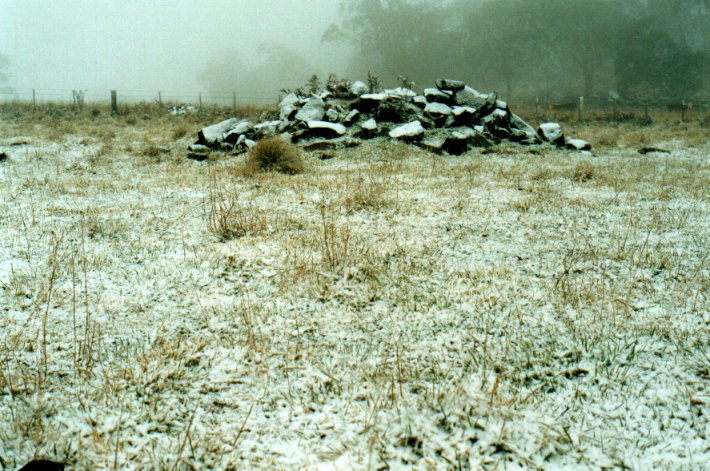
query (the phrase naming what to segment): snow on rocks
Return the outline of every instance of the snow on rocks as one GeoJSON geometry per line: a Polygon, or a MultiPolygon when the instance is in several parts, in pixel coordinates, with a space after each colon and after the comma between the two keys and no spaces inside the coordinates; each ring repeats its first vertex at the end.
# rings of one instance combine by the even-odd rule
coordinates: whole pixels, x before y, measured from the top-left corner
{"type": "Polygon", "coordinates": [[[425,88],[422,95],[406,87],[372,90],[363,81],[352,82],[331,77],[323,90],[303,89],[296,91],[283,91],[278,110],[265,113],[260,123],[254,124],[246,120],[229,119],[205,128],[198,133],[198,144],[214,149],[245,151],[248,143],[266,137],[279,134],[295,143],[306,145],[312,139],[369,139],[381,137],[406,141],[434,152],[459,155],[474,147],[488,147],[504,140],[526,145],[549,144],[570,150],[587,151],[592,147],[585,141],[566,137],[558,123],[543,123],[536,129],[510,110],[507,103],[499,99],[497,93],[481,93],[461,81],[442,79],[436,80],[436,88],[425,88]]]}

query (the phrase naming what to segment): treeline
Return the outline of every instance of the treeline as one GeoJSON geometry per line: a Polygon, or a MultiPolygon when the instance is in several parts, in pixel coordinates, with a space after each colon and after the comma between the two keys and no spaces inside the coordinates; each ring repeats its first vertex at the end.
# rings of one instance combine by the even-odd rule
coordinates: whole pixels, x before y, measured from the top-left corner
{"type": "Polygon", "coordinates": [[[370,70],[379,75],[383,81],[393,83],[402,75],[427,87],[443,75],[464,80],[477,88],[500,91],[506,99],[537,96],[562,97],[582,94],[589,99],[605,99],[612,90],[629,99],[689,99],[708,94],[710,67],[710,3],[706,0],[460,0],[438,1],[410,0],[351,0],[342,7],[341,18],[327,30],[323,39],[348,45],[355,50],[349,72],[351,76],[363,76],[370,70]]]}

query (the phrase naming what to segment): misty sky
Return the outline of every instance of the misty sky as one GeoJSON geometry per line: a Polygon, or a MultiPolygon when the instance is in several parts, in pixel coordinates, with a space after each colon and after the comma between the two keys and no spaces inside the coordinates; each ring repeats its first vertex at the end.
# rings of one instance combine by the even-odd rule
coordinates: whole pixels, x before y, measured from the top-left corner
{"type": "Polygon", "coordinates": [[[326,27],[337,19],[340,0],[8,0],[0,0],[0,53],[10,56],[9,85],[18,89],[83,89],[94,90],[127,89],[151,93],[155,91],[191,91],[201,89],[197,75],[210,58],[227,49],[237,50],[248,61],[256,61],[257,50],[262,44],[279,43],[292,47],[312,64],[344,64],[345,56],[328,52],[332,45],[322,44],[320,38],[326,27]]]}

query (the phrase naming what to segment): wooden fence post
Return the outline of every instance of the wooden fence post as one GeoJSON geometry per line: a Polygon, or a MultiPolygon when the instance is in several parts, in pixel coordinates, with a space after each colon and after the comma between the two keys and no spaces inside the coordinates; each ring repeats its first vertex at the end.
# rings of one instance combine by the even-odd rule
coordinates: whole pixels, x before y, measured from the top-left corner
{"type": "Polygon", "coordinates": [[[644,120],[645,124],[650,124],[649,111],[648,102],[644,102],[644,120]]]}
{"type": "Polygon", "coordinates": [[[162,106],[162,94],[159,90],[158,95],[158,102],[159,106],[163,107],[162,106]]]}
{"type": "Polygon", "coordinates": [[[535,111],[536,121],[539,122],[539,96],[536,96],[535,103],[535,111]]]}
{"type": "Polygon", "coordinates": [[[686,105],[686,101],[684,100],[682,100],[681,107],[681,123],[685,121],[685,115],[686,105]]]}
{"type": "Polygon", "coordinates": [[[232,97],[232,102],[233,112],[237,113],[236,112],[236,92],[233,92],[232,97]]]}
{"type": "Polygon", "coordinates": [[[199,109],[201,112],[202,108],[202,96],[201,91],[198,95],[199,105],[199,109]]]}
{"type": "Polygon", "coordinates": [[[118,113],[117,94],[116,90],[111,90],[111,114],[113,115],[117,115],[118,113]]]}
{"type": "Polygon", "coordinates": [[[583,122],[584,118],[584,97],[580,95],[579,99],[578,112],[578,118],[579,122],[583,122]]]}
{"type": "Polygon", "coordinates": [[[613,124],[617,124],[617,99],[615,98],[612,99],[613,109],[613,124]]]}
{"type": "Polygon", "coordinates": [[[34,88],[32,91],[32,98],[33,108],[36,108],[36,92],[34,88]]]}

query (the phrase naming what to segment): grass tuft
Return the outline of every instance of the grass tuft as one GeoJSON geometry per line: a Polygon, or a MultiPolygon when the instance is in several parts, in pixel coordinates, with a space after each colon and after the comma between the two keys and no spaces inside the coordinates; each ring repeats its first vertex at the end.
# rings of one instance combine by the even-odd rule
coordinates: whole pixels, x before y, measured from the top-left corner
{"type": "Polygon", "coordinates": [[[302,173],[305,169],[302,155],[300,149],[287,141],[282,137],[271,137],[260,140],[249,152],[246,164],[248,170],[252,172],[265,171],[273,171],[286,174],[297,174],[302,173]]]}

